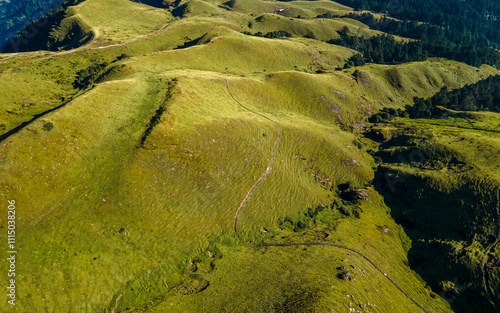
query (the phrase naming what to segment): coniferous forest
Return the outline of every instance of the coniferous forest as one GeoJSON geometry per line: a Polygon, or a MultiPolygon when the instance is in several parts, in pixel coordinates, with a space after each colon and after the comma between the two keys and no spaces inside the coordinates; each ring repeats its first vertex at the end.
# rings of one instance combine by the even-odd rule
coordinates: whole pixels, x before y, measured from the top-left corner
{"type": "Polygon", "coordinates": [[[465,87],[449,91],[446,86],[441,89],[439,93],[428,99],[418,98],[414,98],[414,105],[406,108],[411,118],[418,118],[441,117],[446,111],[440,110],[438,106],[444,107],[448,109],[460,111],[485,111],[500,112],[500,76],[496,76],[491,76],[474,84],[463,86],[465,87]]]}
{"type": "MultiPolygon", "coordinates": [[[[356,55],[348,62],[348,66],[358,66],[366,63],[393,64],[426,60],[427,57],[442,57],[466,63],[473,66],[479,66],[484,63],[497,67],[500,63],[500,54],[496,49],[490,46],[488,41],[483,41],[480,45],[476,39],[472,40],[468,35],[433,25],[418,23],[414,21],[399,21],[384,17],[378,20],[370,13],[357,14],[351,13],[346,16],[358,20],[371,27],[387,33],[382,36],[376,36],[367,39],[350,33],[347,26],[339,32],[340,38],[329,41],[330,43],[345,46],[363,53],[363,57],[356,55]],[[415,39],[415,41],[405,42],[397,41],[392,35],[415,39]]],[[[319,18],[335,18],[340,16],[328,14],[318,15],[319,18]]]]}
{"type": "Polygon", "coordinates": [[[450,35],[460,38],[460,44],[465,45],[485,46],[492,45],[498,48],[500,45],[500,22],[499,18],[500,12],[500,2],[493,0],[473,0],[469,1],[453,0],[409,0],[405,1],[389,0],[341,0],[340,3],[353,7],[358,10],[368,10],[383,13],[391,17],[406,21],[410,20],[414,20],[439,26],[448,31],[450,35]]]}
{"type": "Polygon", "coordinates": [[[449,90],[446,85],[435,95],[427,99],[416,97],[413,99],[414,105],[406,105],[405,110],[389,108],[385,108],[378,113],[370,117],[370,122],[377,123],[387,121],[399,116],[413,118],[443,118],[454,114],[448,110],[461,111],[483,111],[500,112],[500,75],[495,75],[479,81],[477,83],[468,85],[454,90],[449,90]]]}
{"type": "Polygon", "coordinates": [[[0,23],[0,46],[7,42],[8,38],[13,37],[18,32],[27,24],[40,18],[49,12],[58,8],[62,4],[63,0],[44,0],[46,1],[38,0],[14,0],[9,2],[5,1],[0,1],[0,19],[3,23],[0,23]]]}
{"type": "Polygon", "coordinates": [[[53,41],[50,37],[50,31],[55,28],[57,28],[65,17],[65,12],[68,7],[76,5],[84,0],[63,0],[58,7],[48,10],[48,9],[38,18],[24,24],[24,21],[18,25],[23,27],[14,35],[9,31],[6,32],[6,37],[4,41],[0,43],[0,51],[4,53],[9,53],[23,51],[52,50],[57,50],[58,46],[53,41]]]}

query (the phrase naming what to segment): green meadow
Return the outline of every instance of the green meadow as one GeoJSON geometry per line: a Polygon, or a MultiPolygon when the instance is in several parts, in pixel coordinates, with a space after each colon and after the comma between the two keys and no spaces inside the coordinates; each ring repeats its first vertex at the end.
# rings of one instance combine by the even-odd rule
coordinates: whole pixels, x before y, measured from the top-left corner
{"type": "MultiPolygon", "coordinates": [[[[345,62],[357,51],[327,43],[344,27],[361,36],[372,37],[381,33],[349,18],[316,19],[317,14],[346,14],[353,9],[330,1],[239,1],[195,0],[170,2],[171,10],[125,0],[88,0],[69,8],[59,26],[51,31],[52,38],[62,41],[77,30],[81,36],[59,52],[39,51],[0,55],[0,197],[17,201],[17,303],[14,309],[1,304],[1,312],[454,312],[457,304],[470,310],[470,299],[488,301],[488,287],[499,301],[499,267],[490,266],[488,286],[485,290],[483,261],[491,253],[498,260],[498,247],[491,246],[491,236],[498,237],[499,135],[499,114],[478,111],[469,119],[430,120],[397,118],[385,124],[371,125],[366,118],[384,108],[402,108],[413,103],[413,97],[431,97],[444,86],[454,90],[500,72],[486,64],[478,68],[446,59],[391,65],[368,64],[343,70],[345,62]],[[414,198],[401,199],[399,185],[391,192],[385,184],[385,175],[404,177],[404,184],[415,189],[414,198]],[[449,303],[446,291],[456,272],[469,293],[457,291],[458,302],[449,303]],[[432,151],[431,156],[405,163],[399,160],[412,149],[432,151]],[[443,253],[414,266],[415,256],[431,246],[443,253]],[[287,31],[293,37],[265,38],[250,34],[287,31]],[[273,161],[268,174],[257,185],[234,218],[244,198],[273,161]],[[349,279],[338,278],[349,271],[349,279]]],[[[0,215],[2,241],[6,241],[7,214],[0,215]]],[[[0,270],[8,267],[6,259],[2,257],[0,270]]],[[[6,285],[8,279],[1,274],[0,285],[6,285]]]]}

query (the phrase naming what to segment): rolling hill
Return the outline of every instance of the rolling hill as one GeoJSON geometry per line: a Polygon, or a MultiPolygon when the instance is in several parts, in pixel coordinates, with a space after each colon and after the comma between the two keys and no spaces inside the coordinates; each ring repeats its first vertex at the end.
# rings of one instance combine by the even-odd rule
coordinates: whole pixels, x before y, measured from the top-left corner
{"type": "MultiPolygon", "coordinates": [[[[457,112],[449,119],[427,119],[398,116],[373,124],[367,119],[384,110],[402,111],[418,98],[431,98],[446,86],[449,90],[462,88],[500,73],[488,64],[477,67],[440,57],[415,63],[348,65],[357,50],[327,42],[347,32],[366,39],[384,34],[352,18],[316,18],[323,13],[346,15],[354,9],[331,1],[189,0],[145,4],[126,0],[86,0],[53,16],[52,23],[23,45],[25,52],[0,53],[0,193],[3,202],[16,201],[16,307],[1,305],[0,312],[445,312],[496,312],[499,300],[498,243],[499,234],[499,112],[457,112]],[[485,304],[479,309],[473,306],[479,300],[485,304]]],[[[2,241],[7,241],[7,213],[1,215],[2,241]]],[[[402,45],[416,39],[396,37],[402,45]]],[[[8,269],[7,258],[1,258],[0,268],[8,269]]],[[[5,274],[0,281],[7,286],[5,274]]]]}

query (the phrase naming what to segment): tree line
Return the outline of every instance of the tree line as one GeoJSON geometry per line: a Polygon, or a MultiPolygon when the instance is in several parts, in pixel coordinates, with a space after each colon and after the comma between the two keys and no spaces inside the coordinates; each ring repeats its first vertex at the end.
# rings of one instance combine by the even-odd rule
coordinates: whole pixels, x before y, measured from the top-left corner
{"type": "Polygon", "coordinates": [[[415,41],[405,42],[397,41],[394,36],[385,34],[380,36],[375,36],[368,38],[360,37],[356,35],[351,35],[347,27],[345,27],[339,32],[340,38],[328,41],[328,43],[344,46],[361,52],[362,54],[357,54],[350,58],[346,63],[347,67],[363,65],[367,62],[385,64],[394,64],[418,61],[422,61],[430,57],[440,57],[458,61],[477,67],[484,63],[498,68],[500,65],[500,54],[492,48],[478,49],[474,46],[449,46],[440,42],[435,42],[415,41]]]}
{"type": "MultiPolygon", "coordinates": [[[[387,18],[377,19],[370,13],[357,14],[352,12],[346,16],[358,20],[370,27],[394,35],[418,40],[404,44],[396,41],[392,36],[383,36],[366,39],[350,34],[346,26],[339,34],[341,39],[332,40],[331,43],[342,45],[362,52],[365,58],[361,59],[357,56],[352,60],[354,65],[365,62],[384,63],[400,63],[424,60],[428,57],[441,57],[463,62],[476,67],[482,64],[487,64],[498,68],[500,64],[500,53],[495,49],[489,46],[487,41],[472,40],[467,36],[434,25],[418,23],[414,21],[399,21],[387,18]]],[[[321,18],[333,18],[338,16],[328,13],[317,16],[321,18]]]]}
{"type": "Polygon", "coordinates": [[[293,35],[287,31],[280,30],[278,31],[267,32],[266,34],[261,33],[263,32],[258,32],[253,34],[250,32],[245,31],[244,34],[254,36],[268,38],[276,38],[289,37],[293,37],[293,35]]]}
{"type": "Polygon", "coordinates": [[[73,6],[85,1],[83,0],[64,0],[60,6],[56,9],[54,9],[43,15],[37,19],[24,25],[24,26],[15,36],[11,37],[2,46],[0,43],[0,51],[4,53],[19,52],[43,50],[51,50],[52,48],[49,43],[49,36],[52,28],[64,19],[66,10],[69,6],[73,6]]]}
{"type": "Polygon", "coordinates": [[[384,108],[378,113],[370,117],[369,121],[373,123],[378,123],[390,120],[394,117],[421,118],[443,118],[451,113],[443,108],[459,111],[485,111],[500,112],[500,75],[491,76],[474,84],[467,85],[461,88],[450,91],[445,85],[437,94],[427,99],[415,97],[413,100],[414,104],[411,106],[406,106],[405,110],[389,108],[384,108]]]}
{"type": "Polygon", "coordinates": [[[373,29],[375,29],[390,34],[420,40],[427,42],[438,42],[443,41],[452,44],[464,46],[469,45],[473,45],[479,48],[486,48],[490,46],[489,42],[483,38],[478,38],[459,32],[453,31],[452,29],[439,26],[428,23],[420,23],[415,20],[397,20],[384,15],[380,18],[376,18],[372,12],[352,12],[346,15],[339,15],[328,13],[316,16],[319,18],[349,18],[357,20],[373,29]]]}
{"type": "Polygon", "coordinates": [[[411,118],[437,118],[445,116],[448,111],[437,108],[440,106],[449,109],[459,111],[485,111],[500,112],[500,75],[491,76],[474,84],[468,85],[461,88],[449,91],[445,85],[437,94],[432,97],[427,99],[419,98],[414,98],[414,105],[405,108],[411,118]]]}
{"type": "Polygon", "coordinates": [[[15,1],[0,1],[0,18],[2,22],[0,25],[0,46],[7,42],[9,38],[13,37],[16,34],[28,23],[38,20],[44,15],[60,7],[63,1],[64,0],[27,0],[19,1],[13,0],[15,1]]]}
{"type": "Polygon", "coordinates": [[[455,44],[480,46],[484,44],[498,48],[500,47],[500,1],[494,0],[471,0],[467,1],[457,0],[408,0],[404,1],[384,0],[340,0],[337,2],[353,7],[358,11],[367,10],[383,13],[385,15],[406,21],[410,20],[423,22],[435,25],[449,31],[451,35],[459,37],[460,41],[455,42],[455,44]]]}

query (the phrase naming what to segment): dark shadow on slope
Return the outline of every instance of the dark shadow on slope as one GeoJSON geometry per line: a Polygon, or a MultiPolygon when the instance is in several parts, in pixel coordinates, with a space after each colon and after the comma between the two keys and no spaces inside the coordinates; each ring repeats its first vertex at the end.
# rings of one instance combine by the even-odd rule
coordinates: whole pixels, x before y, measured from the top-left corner
{"type": "MultiPolygon", "coordinates": [[[[412,246],[408,253],[411,268],[419,274],[434,291],[450,302],[454,312],[497,312],[490,302],[482,284],[483,279],[481,265],[478,261],[474,250],[470,250],[473,240],[484,240],[485,245],[492,239],[496,231],[495,211],[496,201],[494,187],[468,171],[448,174],[461,176],[461,183],[447,192],[440,191],[424,173],[441,170],[429,168],[439,157],[439,152],[421,151],[413,144],[411,135],[401,135],[382,144],[379,151],[375,156],[386,162],[378,166],[373,184],[376,190],[383,196],[392,216],[403,228],[412,241],[412,246]],[[405,163],[418,172],[405,171],[394,169],[389,166],[397,163],[405,163]],[[482,303],[480,309],[476,303],[482,303]]],[[[455,158],[447,158],[451,162],[445,165],[447,170],[454,169],[465,169],[465,165],[455,158]]]]}
{"type": "Polygon", "coordinates": [[[174,8],[172,11],[172,15],[175,17],[183,18],[186,14],[188,11],[188,3],[186,3],[182,5],[174,8]]]}
{"type": "Polygon", "coordinates": [[[144,4],[157,8],[165,8],[166,6],[163,0],[132,0],[132,1],[144,4]]]}
{"type": "MultiPolygon", "coordinates": [[[[40,118],[65,106],[71,102],[94,88],[96,82],[103,82],[106,75],[108,75],[113,68],[107,69],[109,64],[105,62],[100,64],[94,63],[87,68],[78,72],[75,80],[73,86],[78,92],[69,99],[59,105],[41,113],[35,115],[29,120],[22,123],[18,126],[8,131],[0,136],[0,143],[4,140],[17,133],[40,118]]],[[[127,56],[121,55],[111,62],[111,64],[121,60],[127,56]]]]}
{"type": "Polygon", "coordinates": [[[17,35],[11,38],[4,45],[0,47],[0,51],[4,53],[12,53],[45,50],[53,51],[74,49],[83,45],[93,40],[94,36],[92,29],[81,20],[68,14],[66,10],[68,7],[77,5],[85,0],[68,0],[63,2],[62,6],[57,10],[50,12],[39,19],[26,25],[17,35]]]}
{"type": "Polygon", "coordinates": [[[174,79],[167,83],[167,90],[164,99],[155,113],[151,118],[149,123],[144,132],[141,138],[140,146],[144,148],[144,145],[148,137],[156,126],[161,122],[161,118],[163,114],[167,111],[167,105],[172,96],[173,89],[174,89],[177,83],[177,79],[174,79]]]}
{"type": "Polygon", "coordinates": [[[306,289],[302,287],[297,287],[293,288],[289,288],[292,290],[281,290],[282,295],[275,302],[271,304],[270,312],[282,313],[301,312],[309,312],[314,305],[321,299],[320,293],[318,290],[310,289],[306,289]]]}
{"type": "Polygon", "coordinates": [[[11,136],[18,133],[19,132],[40,118],[65,106],[72,101],[88,92],[90,89],[85,91],[71,98],[70,100],[66,101],[58,106],[43,112],[39,114],[34,115],[30,120],[22,123],[18,126],[5,133],[1,135],[0,136],[0,143],[11,136]]]}
{"type": "Polygon", "coordinates": [[[193,40],[188,41],[186,42],[182,45],[180,45],[173,49],[175,50],[187,48],[197,45],[200,41],[205,35],[202,36],[193,40]]]}
{"type": "Polygon", "coordinates": [[[8,42],[8,39],[14,36],[26,26],[30,22],[38,20],[50,12],[58,9],[62,4],[63,0],[48,0],[44,1],[30,1],[29,3],[26,1],[0,1],[0,19],[2,22],[0,25],[0,46],[8,42]]]}

